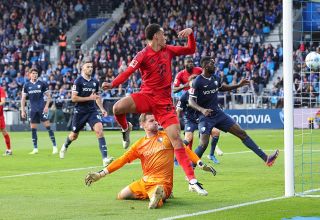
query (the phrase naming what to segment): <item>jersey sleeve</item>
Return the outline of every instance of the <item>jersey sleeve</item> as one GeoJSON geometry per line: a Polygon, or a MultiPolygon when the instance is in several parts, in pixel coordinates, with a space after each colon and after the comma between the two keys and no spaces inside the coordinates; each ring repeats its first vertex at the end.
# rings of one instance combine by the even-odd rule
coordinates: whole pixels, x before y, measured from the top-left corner
{"type": "Polygon", "coordinates": [[[79,81],[79,77],[78,79],[76,79],[72,87],[72,93],[79,93],[81,88],[79,81]]]}
{"type": "Polygon", "coordinates": [[[196,44],[195,40],[194,35],[192,32],[188,37],[188,45],[186,46],[179,46],[167,45],[167,49],[170,50],[173,56],[186,55],[195,53],[196,48],[196,44]]]}
{"type": "Polygon", "coordinates": [[[181,82],[181,78],[182,72],[180,71],[176,76],[174,82],[174,87],[176,87],[180,86],[181,82]]]}
{"type": "Polygon", "coordinates": [[[28,93],[27,84],[28,83],[24,84],[22,91],[23,94],[27,95],[28,93]]]}
{"type": "Polygon", "coordinates": [[[48,84],[44,82],[42,82],[42,86],[41,90],[43,93],[47,93],[49,91],[48,88],[48,84]]]}
{"type": "Polygon", "coordinates": [[[192,86],[188,91],[191,97],[196,98],[197,98],[198,94],[198,89],[199,85],[197,84],[199,84],[197,78],[194,80],[193,79],[192,86]]]}
{"type": "Polygon", "coordinates": [[[112,88],[116,87],[125,82],[130,76],[133,73],[138,69],[143,61],[144,57],[144,52],[142,51],[140,51],[133,59],[126,70],[118,75],[112,82],[112,88]]]}
{"type": "Polygon", "coordinates": [[[130,149],[124,154],[120,157],[108,165],[107,168],[108,172],[111,173],[119,169],[125,165],[125,164],[129,163],[138,158],[139,158],[139,156],[136,150],[136,149],[139,145],[141,139],[140,139],[132,145],[130,149]]]}

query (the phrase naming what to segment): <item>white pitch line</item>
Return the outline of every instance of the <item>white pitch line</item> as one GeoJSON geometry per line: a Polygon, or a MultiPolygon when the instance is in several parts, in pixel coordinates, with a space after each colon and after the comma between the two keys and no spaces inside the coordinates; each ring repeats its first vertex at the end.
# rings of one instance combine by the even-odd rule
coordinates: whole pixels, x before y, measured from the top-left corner
{"type": "Polygon", "coordinates": [[[284,197],[279,197],[271,198],[260,200],[249,202],[224,207],[210,210],[203,211],[187,214],[175,216],[163,218],[158,220],[170,220],[183,218],[195,216],[207,214],[221,211],[233,209],[246,206],[262,203],[278,200],[288,198],[283,196],[284,197]]]}
{"type": "Polygon", "coordinates": [[[10,178],[19,177],[30,176],[37,175],[50,174],[54,173],[69,172],[84,170],[89,169],[99,168],[100,167],[101,169],[101,166],[94,166],[90,167],[78,168],[65,169],[61,170],[57,170],[41,172],[37,172],[21,174],[6,176],[1,176],[0,179],[10,178]]]}
{"type": "MultiPolygon", "coordinates": [[[[102,169],[102,166],[90,166],[92,167],[75,168],[66,169],[60,170],[56,170],[40,172],[36,172],[20,174],[7,176],[0,176],[0,179],[12,178],[19,177],[29,176],[38,175],[48,174],[57,173],[69,172],[85,170],[89,169],[93,169],[100,168],[102,169]]],[[[130,163],[130,165],[141,164],[139,163],[130,163]]]]}
{"type": "MultiPolygon", "coordinates": [[[[6,176],[0,176],[0,179],[10,178],[19,177],[29,176],[38,175],[48,174],[66,172],[70,172],[83,170],[90,169],[101,168],[101,166],[93,166],[91,167],[75,168],[59,170],[48,171],[38,172],[27,173],[14,175],[6,176]]],[[[224,155],[243,154],[248,153],[254,153],[251,151],[239,151],[237,152],[224,152],[224,155]]],[[[135,162],[133,163],[129,163],[132,164],[140,164],[139,162],[135,162]]],[[[267,151],[275,151],[273,150],[264,150],[267,151]]],[[[320,151],[320,150],[312,150],[315,151],[320,151]]],[[[297,151],[302,151],[300,150],[294,150],[297,151]]],[[[284,151],[282,150],[281,150],[279,151],[284,151]]]]}

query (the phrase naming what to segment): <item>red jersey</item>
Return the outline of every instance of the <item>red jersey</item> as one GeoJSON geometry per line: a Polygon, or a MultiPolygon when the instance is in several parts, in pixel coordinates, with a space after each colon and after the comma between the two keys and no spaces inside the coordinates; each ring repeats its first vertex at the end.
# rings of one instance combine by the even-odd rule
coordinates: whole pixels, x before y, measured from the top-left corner
{"type": "Polygon", "coordinates": [[[150,93],[155,96],[164,97],[166,98],[171,97],[171,88],[172,78],[171,61],[174,56],[191,54],[195,53],[196,45],[193,33],[188,36],[188,46],[177,46],[167,45],[159,51],[155,52],[149,45],[137,54],[131,62],[128,68],[114,79],[112,83],[112,88],[116,87],[126,81],[132,73],[139,69],[141,75],[142,81],[141,92],[150,93]]]}
{"type": "MultiPolygon", "coordinates": [[[[186,69],[185,69],[181,71],[177,74],[175,78],[174,85],[176,87],[180,86],[180,84],[184,84],[188,83],[189,77],[194,74],[196,75],[200,75],[202,72],[202,68],[200,67],[193,67],[191,75],[186,69]]],[[[186,88],[182,89],[187,91],[187,90],[191,88],[189,87],[184,87],[186,88]]]]}
{"type": "MultiPolygon", "coordinates": [[[[6,98],[6,92],[2,89],[4,88],[0,87],[0,98],[3,99],[1,98],[6,98]]],[[[4,115],[3,112],[4,114],[3,109],[3,105],[1,105],[0,108],[0,117],[1,117],[4,115]]]]}

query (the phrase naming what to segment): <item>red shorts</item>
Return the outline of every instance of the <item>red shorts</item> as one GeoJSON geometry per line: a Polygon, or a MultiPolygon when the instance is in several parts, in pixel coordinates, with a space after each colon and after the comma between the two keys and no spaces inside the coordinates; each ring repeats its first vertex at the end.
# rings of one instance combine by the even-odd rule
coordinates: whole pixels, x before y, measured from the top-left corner
{"type": "Polygon", "coordinates": [[[0,118],[0,129],[2,129],[6,128],[5,119],[2,115],[0,118]]]}
{"type": "Polygon", "coordinates": [[[156,97],[154,95],[147,93],[137,92],[139,93],[135,93],[131,94],[136,106],[136,111],[139,113],[148,113],[148,112],[152,113],[159,124],[164,128],[165,128],[173,124],[179,124],[179,122],[178,118],[176,114],[175,108],[173,105],[171,97],[166,99],[162,98],[156,97]]]}

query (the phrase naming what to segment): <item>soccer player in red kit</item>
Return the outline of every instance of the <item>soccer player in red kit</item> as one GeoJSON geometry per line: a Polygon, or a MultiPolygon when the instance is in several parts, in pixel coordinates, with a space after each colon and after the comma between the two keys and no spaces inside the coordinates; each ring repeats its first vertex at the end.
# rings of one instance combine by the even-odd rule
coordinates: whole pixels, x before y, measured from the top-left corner
{"type": "Polygon", "coordinates": [[[132,125],[126,121],[126,113],[142,113],[151,112],[155,118],[165,130],[174,148],[175,155],[179,163],[182,167],[189,181],[190,186],[195,191],[202,195],[204,190],[201,185],[196,179],[189,159],[185,151],[184,145],[180,135],[180,124],[176,114],[171,95],[171,86],[172,80],[171,61],[173,57],[180,55],[186,55],[195,53],[196,45],[192,29],[187,28],[179,32],[177,37],[188,38],[188,46],[178,46],[166,45],[166,38],[163,30],[159,24],[149,24],[144,31],[149,44],[135,56],[126,70],[120,74],[110,83],[105,82],[101,85],[103,89],[110,89],[118,86],[127,80],[132,73],[139,69],[142,77],[142,84],[140,92],[134,93],[117,101],[113,107],[113,112],[117,121],[121,125],[123,132],[124,149],[128,147],[130,143],[129,135],[132,125]]]}
{"type": "Polygon", "coordinates": [[[176,93],[182,90],[187,91],[189,88],[190,90],[189,81],[189,77],[192,75],[200,75],[202,72],[202,68],[200,67],[194,67],[194,65],[193,60],[191,56],[187,56],[184,61],[185,69],[177,73],[174,82],[173,92],[176,93]]]}
{"type": "Polygon", "coordinates": [[[6,146],[6,150],[4,154],[4,156],[8,156],[12,155],[12,153],[10,141],[10,137],[6,129],[4,114],[3,109],[4,104],[5,106],[6,92],[2,89],[4,88],[0,87],[0,122],[0,130],[2,133],[5,140],[6,146]]]}

